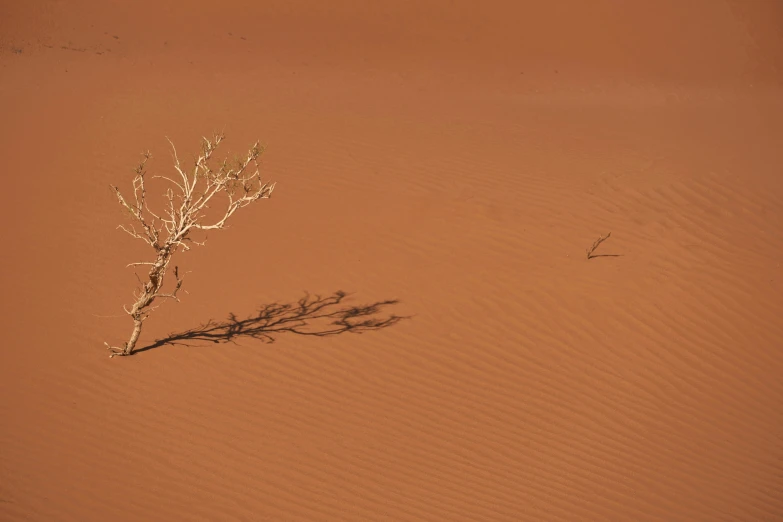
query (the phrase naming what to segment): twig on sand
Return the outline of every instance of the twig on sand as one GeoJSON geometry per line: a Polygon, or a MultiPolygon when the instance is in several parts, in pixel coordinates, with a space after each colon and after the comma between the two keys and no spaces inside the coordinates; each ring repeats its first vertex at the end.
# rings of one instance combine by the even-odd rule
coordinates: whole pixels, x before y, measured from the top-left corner
{"type": "Polygon", "coordinates": [[[605,236],[601,236],[594,242],[590,248],[586,249],[587,259],[590,259],[597,256],[594,255],[595,250],[606,240],[611,236],[611,231],[605,236]]]}

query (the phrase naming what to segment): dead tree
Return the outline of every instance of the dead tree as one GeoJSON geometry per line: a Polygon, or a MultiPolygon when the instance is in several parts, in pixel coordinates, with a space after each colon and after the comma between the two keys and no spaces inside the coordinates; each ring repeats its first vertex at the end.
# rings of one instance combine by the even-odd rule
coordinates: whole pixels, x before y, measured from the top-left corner
{"type": "Polygon", "coordinates": [[[173,256],[180,250],[187,251],[191,244],[204,245],[191,237],[192,233],[225,228],[227,220],[238,210],[260,199],[268,199],[271,195],[276,183],[261,182],[258,160],[264,150],[256,141],[245,157],[231,162],[224,160],[214,167],[211,160],[215,151],[224,138],[223,134],[215,134],[212,139],[203,138],[200,153],[190,167],[182,167],[173,143],[169,140],[173,155],[175,174],[171,176],[157,176],[170,184],[165,193],[163,212],[155,213],[148,206],[145,179],[147,173],[146,164],[151,156],[149,152],[143,153],[143,159],[135,170],[136,175],[133,181],[133,201],[124,197],[118,187],[112,186],[120,204],[129,212],[132,224],[128,227],[122,225],[118,227],[136,239],[142,240],[154,250],[154,261],[131,263],[127,267],[150,266],[145,282],[139,278],[140,286],[133,293],[135,301],[131,307],[122,306],[133,321],[133,330],[129,339],[123,346],[117,347],[104,343],[111,352],[110,357],[131,355],[139,338],[143,324],[155,308],[156,299],[172,299],[179,301],[178,294],[183,282],[177,266],[173,268],[175,282],[171,291],[163,291],[164,280],[173,256]],[[220,199],[226,200],[223,212],[209,218],[206,211],[220,199]]]}

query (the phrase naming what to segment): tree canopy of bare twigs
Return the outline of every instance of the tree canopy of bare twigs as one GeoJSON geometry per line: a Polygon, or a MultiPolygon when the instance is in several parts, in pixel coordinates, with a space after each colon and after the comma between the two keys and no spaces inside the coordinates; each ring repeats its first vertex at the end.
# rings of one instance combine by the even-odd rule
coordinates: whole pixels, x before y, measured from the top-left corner
{"type": "Polygon", "coordinates": [[[109,357],[132,355],[144,322],[157,307],[154,303],[159,299],[179,300],[178,293],[183,283],[177,265],[173,269],[175,281],[172,290],[163,291],[164,280],[171,261],[176,252],[189,250],[192,245],[203,245],[204,241],[196,241],[190,234],[225,228],[227,220],[237,211],[261,199],[270,198],[276,183],[262,182],[259,170],[259,158],[264,150],[257,141],[242,158],[230,163],[226,158],[215,166],[213,155],[224,138],[224,134],[216,134],[210,139],[203,137],[200,152],[189,166],[181,163],[174,144],[170,141],[174,164],[174,173],[170,176],[156,176],[168,185],[164,194],[164,208],[158,213],[149,208],[147,200],[147,163],[151,156],[149,152],[144,152],[142,160],[135,170],[132,197],[125,197],[117,186],[112,186],[120,205],[129,213],[131,224],[118,227],[134,238],[146,243],[155,252],[152,261],[130,263],[129,267],[148,266],[147,281],[139,280],[140,286],[133,293],[135,301],[131,307],[124,306],[125,312],[133,319],[134,326],[130,339],[119,348],[105,343],[111,353],[109,357]],[[219,209],[216,215],[207,216],[211,206],[219,209]]]}

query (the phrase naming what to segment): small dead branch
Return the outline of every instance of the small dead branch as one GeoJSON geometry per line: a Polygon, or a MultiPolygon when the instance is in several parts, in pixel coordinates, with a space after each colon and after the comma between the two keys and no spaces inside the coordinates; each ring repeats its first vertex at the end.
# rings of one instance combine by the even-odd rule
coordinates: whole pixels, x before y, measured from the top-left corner
{"type": "Polygon", "coordinates": [[[165,193],[164,212],[154,213],[147,205],[146,165],[151,156],[149,152],[143,153],[143,159],[135,169],[132,198],[126,198],[116,186],[112,188],[121,206],[127,211],[132,222],[129,228],[123,225],[118,227],[135,239],[141,239],[155,251],[154,261],[130,263],[129,267],[150,266],[146,283],[139,279],[140,286],[134,294],[135,301],[131,308],[123,307],[135,324],[129,341],[121,347],[106,346],[111,352],[110,357],[131,355],[139,338],[143,323],[156,308],[153,304],[157,298],[179,300],[177,294],[183,283],[176,266],[174,270],[175,284],[173,290],[166,292],[161,291],[169,264],[176,251],[188,251],[191,245],[203,245],[204,241],[197,241],[190,236],[193,232],[225,228],[227,220],[239,209],[261,199],[269,199],[275,187],[275,183],[261,181],[258,160],[264,150],[257,141],[243,157],[231,164],[225,159],[217,165],[212,164],[213,155],[225,136],[221,133],[202,140],[201,151],[189,168],[181,164],[174,144],[170,141],[176,176],[157,176],[169,185],[165,193]],[[224,200],[224,212],[205,224],[207,210],[220,199],[224,200]]]}
{"type": "Polygon", "coordinates": [[[590,248],[586,249],[587,259],[590,259],[597,256],[594,255],[595,250],[606,240],[611,236],[611,232],[604,236],[600,237],[594,242],[590,248]]]}

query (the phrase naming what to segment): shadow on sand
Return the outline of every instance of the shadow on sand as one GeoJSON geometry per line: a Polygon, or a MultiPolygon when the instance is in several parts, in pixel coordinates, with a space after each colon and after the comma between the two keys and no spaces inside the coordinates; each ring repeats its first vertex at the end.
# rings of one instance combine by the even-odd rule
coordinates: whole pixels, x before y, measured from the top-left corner
{"type": "Polygon", "coordinates": [[[397,304],[399,300],[390,300],[355,306],[340,305],[348,295],[344,292],[338,291],[326,297],[306,295],[297,302],[285,304],[275,303],[262,306],[257,313],[241,320],[231,312],[225,321],[218,322],[211,320],[201,326],[162,338],[147,346],[138,349],[133,353],[137,353],[168,345],[180,345],[191,346],[191,342],[208,341],[215,343],[226,343],[245,338],[256,339],[266,343],[274,342],[276,335],[283,333],[322,337],[346,333],[360,333],[389,327],[408,317],[393,315],[381,315],[385,307],[397,304]]]}

